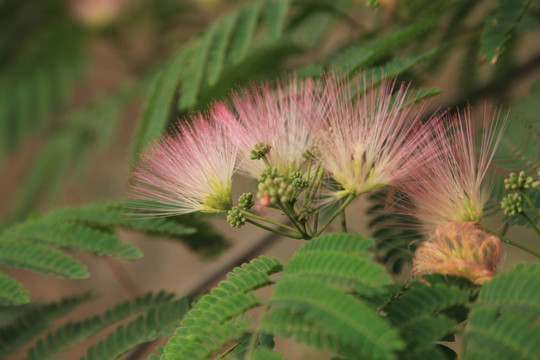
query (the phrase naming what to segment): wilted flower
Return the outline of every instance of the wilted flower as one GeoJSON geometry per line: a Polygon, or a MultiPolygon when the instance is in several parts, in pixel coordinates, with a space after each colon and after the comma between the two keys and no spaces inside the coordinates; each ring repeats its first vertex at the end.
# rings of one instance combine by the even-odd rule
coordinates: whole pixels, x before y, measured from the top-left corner
{"type": "Polygon", "coordinates": [[[186,123],[179,124],[174,134],[166,137],[149,148],[143,155],[141,164],[133,175],[134,183],[132,187],[137,198],[157,202],[157,205],[143,206],[144,209],[162,215],[175,215],[198,211],[207,212],[226,212],[232,207],[231,192],[232,178],[235,168],[235,162],[237,154],[235,146],[229,141],[223,125],[230,121],[233,116],[224,106],[216,106],[211,112],[209,117],[200,116],[194,119],[192,124],[186,123]]]}
{"type": "Polygon", "coordinates": [[[436,119],[431,119],[427,125],[420,122],[422,106],[412,106],[406,103],[408,87],[402,86],[396,91],[394,82],[383,81],[381,85],[353,95],[348,79],[340,79],[338,74],[331,74],[324,80],[322,96],[330,129],[321,134],[317,141],[318,157],[325,169],[345,189],[336,194],[337,198],[350,194],[357,196],[400,181],[413,171],[426,165],[435,155],[437,149],[431,142],[432,127],[437,126],[436,119]]]}
{"type": "Polygon", "coordinates": [[[461,222],[459,223],[448,223],[437,227],[431,237],[416,251],[413,262],[413,274],[418,275],[436,273],[459,276],[467,278],[476,284],[480,284],[492,278],[495,274],[495,268],[501,255],[502,244],[498,237],[486,233],[478,228],[477,224],[470,222],[461,222]]]}
{"type": "Polygon", "coordinates": [[[480,149],[475,147],[475,133],[471,116],[470,109],[462,114],[458,114],[453,118],[448,117],[449,125],[445,128],[440,128],[436,136],[441,147],[446,147],[447,151],[440,152],[436,159],[426,167],[417,167],[410,175],[410,180],[403,185],[402,190],[414,201],[414,208],[413,213],[426,225],[431,227],[450,222],[479,222],[483,214],[483,209],[489,197],[490,188],[484,182],[491,161],[502,136],[506,122],[486,114],[484,120],[484,131],[482,135],[480,149]]]}
{"type": "Polygon", "coordinates": [[[318,91],[314,82],[310,79],[301,81],[292,76],[287,83],[278,83],[275,90],[269,85],[253,87],[251,91],[233,94],[233,99],[238,121],[230,123],[229,132],[232,139],[237,144],[241,158],[239,170],[246,174],[258,179],[266,166],[263,161],[250,158],[251,150],[262,148],[266,149],[265,154],[272,167],[276,168],[280,174],[286,177],[291,173],[299,169],[304,161],[303,154],[313,145],[313,135],[320,131],[323,125],[324,115],[323,109],[318,98],[318,91]]]}

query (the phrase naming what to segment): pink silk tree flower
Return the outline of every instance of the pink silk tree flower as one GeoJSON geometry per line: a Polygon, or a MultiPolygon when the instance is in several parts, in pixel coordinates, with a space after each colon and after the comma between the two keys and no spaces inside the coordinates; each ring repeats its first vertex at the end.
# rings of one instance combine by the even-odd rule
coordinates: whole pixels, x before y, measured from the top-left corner
{"type": "Polygon", "coordinates": [[[484,117],[482,137],[479,152],[475,144],[475,132],[470,109],[461,114],[458,114],[452,118],[448,117],[449,125],[443,128],[439,128],[436,136],[438,143],[449,151],[441,152],[437,158],[427,166],[418,168],[412,172],[409,181],[405,182],[401,190],[407,194],[414,204],[414,210],[409,212],[416,216],[428,227],[432,228],[444,223],[455,222],[480,222],[484,207],[490,195],[490,187],[484,181],[493,156],[502,137],[507,120],[499,121],[499,116],[492,116],[486,113],[484,117]]]}
{"type": "Polygon", "coordinates": [[[305,161],[304,153],[313,146],[313,135],[319,132],[324,122],[324,112],[319,99],[319,95],[316,85],[312,79],[298,80],[293,75],[288,81],[279,83],[274,90],[269,84],[258,87],[254,87],[249,91],[233,93],[233,104],[237,114],[237,121],[229,123],[229,134],[238,147],[240,156],[239,171],[251,177],[259,178],[262,172],[267,166],[261,159],[250,159],[250,153],[257,145],[262,144],[270,149],[266,156],[271,166],[277,169],[279,173],[287,178],[292,172],[299,170],[305,161]]]}
{"type": "Polygon", "coordinates": [[[478,225],[472,222],[460,222],[458,223],[449,223],[438,226],[430,238],[422,244],[415,254],[413,262],[413,274],[419,276],[424,274],[439,273],[464,277],[477,284],[481,284],[495,275],[495,269],[501,255],[502,245],[498,237],[486,233],[478,228],[478,225]]]}
{"type": "Polygon", "coordinates": [[[340,79],[337,74],[331,74],[324,79],[322,96],[325,107],[329,129],[319,135],[316,143],[318,159],[326,170],[344,189],[333,194],[338,198],[348,195],[358,196],[396,183],[407,177],[409,173],[426,165],[436,154],[438,150],[432,143],[431,128],[437,126],[437,118],[431,118],[425,125],[421,121],[422,105],[406,104],[408,86],[395,87],[395,82],[385,81],[380,85],[356,94],[351,91],[351,82],[346,78],[340,79]]]}
{"type": "Polygon", "coordinates": [[[173,134],[165,137],[143,153],[141,163],[132,176],[133,182],[131,186],[134,195],[139,199],[153,201],[153,205],[141,205],[141,209],[160,215],[176,215],[199,211],[208,213],[227,212],[232,206],[231,191],[233,174],[237,157],[236,147],[228,139],[224,126],[233,116],[224,106],[218,105],[210,112],[210,116],[206,117],[202,115],[192,119],[192,124],[185,122],[178,125],[173,134]]]}

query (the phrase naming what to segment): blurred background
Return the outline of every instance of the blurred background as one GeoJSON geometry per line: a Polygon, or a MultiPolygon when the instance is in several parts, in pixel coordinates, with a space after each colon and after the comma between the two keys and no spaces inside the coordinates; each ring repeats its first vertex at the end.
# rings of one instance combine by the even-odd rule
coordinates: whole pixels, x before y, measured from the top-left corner
{"type": "MultiPolygon", "coordinates": [[[[335,67],[356,72],[369,69],[395,75],[423,90],[431,97],[426,114],[471,103],[478,119],[482,119],[485,107],[512,109],[510,127],[523,127],[523,135],[512,135],[496,162],[502,177],[512,165],[518,170],[524,161],[529,173],[538,167],[538,147],[540,103],[540,1],[516,1],[524,8],[503,44],[503,49],[483,49],[490,16],[506,1],[461,1],[381,0],[378,6],[368,6],[367,1],[291,1],[282,6],[280,1],[183,0],[0,0],[0,219],[4,228],[57,207],[124,199],[129,174],[137,155],[147,142],[172,123],[206,107],[211,102],[224,97],[233,89],[254,81],[271,80],[294,69],[303,77],[335,67]],[[228,28],[231,44],[221,44],[219,38],[228,28]],[[512,146],[527,154],[525,159],[510,152],[512,146]],[[220,49],[227,47],[227,60],[220,59],[220,49]],[[271,28],[277,18],[283,19],[279,28],[271,28]],[[146,124],[153,124],[155,131],[143,131],[146,124]],[[251,33],[248,39],[234,34],[251,33]],[[197,66],[206,63],[204,71],[197,66]]],[[[101,312],[126,299],[165,289],[182,295],[199,293],[212,287],[235,266],[262,253],[286,261],[303,242],[275,238],[250,226],[232,230],[223,218],[211,218],[211,224],[224,233],[230,245],[227,250],[209,259],[177,241],[119,229],[120,237],[143,251],[144,257],[133,262],[81,252],[72,252],[88,266],[91,278],[83,280],[67,280],[11,268],[2,269],[29,288],[32,300],[57,301],[65,296],[92,291],[98,297],[70,314],[69,319],[76,320],[101,312]]],[[[373,232],[366,212],[374,202],[361,198],[348,209],[350,230],[368,235],[373,232]]],[[[540,244],[528,228],[510,226],[507,236],[540,251],[540,244]]],[[[530,262],[539,260],[508,245],[500,269],[506,269],[520,260],[530,262]]],[[[292,359],[314,359],[314,353],[303,347],[295,346],[286,351],[292,359]]],[[[97,338],[79,344],[61,359],[77,359],[97,338]]],[[[162,339],[125,357],[142,360],[158,345],[166,343],[162,339]]],[[[248,179],[238,178],[234,188],[236,196],[252,185],[248,179]]],[[[492,228],[500,227],[502,216],[499,211],[490,222],[492,228]]],[[[407,261],[400,263],[396,276],[406,277],[407,261]]],[[[410,258],[411,248],[403,245],[397,250],[410,258]]],[[[9,358],[23,358],[23,352],[9,358]]]]}

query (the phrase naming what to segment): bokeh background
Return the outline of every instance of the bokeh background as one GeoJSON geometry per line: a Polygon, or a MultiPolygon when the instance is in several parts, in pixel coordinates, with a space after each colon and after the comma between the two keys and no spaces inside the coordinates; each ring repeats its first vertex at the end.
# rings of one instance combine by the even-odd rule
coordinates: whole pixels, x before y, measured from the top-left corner
{"type": "MultiPolygon", "coordinates": [[[[144,105],[154,76],[180,47],[184,46],[222,15],[251,2],[229,0],[42,0],[0,0],[0,206],[1,222],[7,226],[59,206],[83,204],[99,200],[124,200],[130,171],[133,136],[144,113],[144,105]]],[[[303,242],[280,239],[249,226],[232,230],[222,217],[210,220],[230,240],[230,248],[213,258],[204,258],[178,241],[146,236],[131,231],[120,231],[120,236],[143,251],[144,258],[132,262],[100,257],[83,252],[73,253],[88,266],[91,278],[83,280],[67,280],[16,269],[1,269],[24,284],[33,299],[43,302],[56,301],[68,295],[92,291],[97,297],[70,314],[69,319],[75,320],[99,313],[126,299],[164,289],[181,294],[197,294],[210,288],[235,266],[260,254],[276,256],[285,262],[303,242]]],[[[540,77],[540,33],[537,23],[540,13],[540,1],[533,1],[515,39],[506,46],[512,50],[495,65],[483,64],[477,50],[482,24],[497,1],[478,1],[459,25],[460,33],[452,37],[451,49],[429,64],[408,71],[403,78],[426,89],[439,88],[442,92],[431,99],[425,114],[471,103],[480,119],[485,107],[511,109],[514,103],[529,94],[531,87],[540,77]]],[[[367,7],[365,1],[352,1],[327,33],[308,51],[286,56],[267,66],[271,69],[228,84],[230,89],[255,81],[278,76],[284,71],[322,61],[353,43],[361,43],[388,33],[414,16],[400,0],[385,0],[378,8],[367,7]]],[[[358,199],[347,211],[350,230],[367,235],[371,232],[365,212],[369,205],[368,199],[358,199]]],[[[519,261],[535,262],[539,260],[515,248],[505,245],[505,254],[500,267],[503,271],[519,261]]],[[[530,230],[522,227],[511,227],[507,236],[538,250],[540,243],[530,230]]],[[[315,359],[315,352],[284,340],[282,345],[292,359],[315,359]]],[[[438,19],[433,32],[451,31],[458,12],[450,12],[438,19]]],[[[405,53],[445,39],[410,40],[405,53]]],[[[233,188],[237,195],[252,187],[251,180],[238,177],[233,188]]],[[[162,340],[125,357],[129,359],[144,359],[162,340]]],[[[96,338],[77,346],[62,359],[76,359],[96,338]]],[[[204,108],[203,104],[176,112],[172,121],[204,108]]],[[[486,220],[494,230],[500,226],[502,214],[486,220]]],[[[458,1],[440,1],[448,6],[467,7],[458,1]]],[[[539,98],[532,105],[531,113],[540,114],[539,98]]],[[[379,62],[390,59],[401,51],[397,50],[379,62]]],[[[407,277],[406,267],[399,276],[407,277]]],[[[23,358],[18,353],[13,359],[23,358]]]]}

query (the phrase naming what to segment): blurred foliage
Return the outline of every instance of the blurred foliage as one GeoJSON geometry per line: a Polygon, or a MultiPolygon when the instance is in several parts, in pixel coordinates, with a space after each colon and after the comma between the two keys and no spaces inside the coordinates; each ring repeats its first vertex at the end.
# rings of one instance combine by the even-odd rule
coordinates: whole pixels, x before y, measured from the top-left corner
{"type": "MultiPolygon", "coordinates": [[[[119,147],[112,140],[120,128],[127,105],[144,102],[140,118],[130,119],[136,130],[132,135],[130,164],[136,163],[142,150],[167,130],[173,122],[228,96],[229,90],[256,81],[270,81],[289,73],[312,77],[335,68],[353,75],[368,71],[375,82],[392,76],[423,89],[410,102],[439,94],[432,84],[451,63],[459,64],[450,75],[456,89],[445,105],[482,104],[487,97],[513,107],[500,150],[496,155],[492,202],[488,213],[498,213],[504,192],[503,179],[509,171],[526,170],[528,174],[538,171],[540,85],[532,85],[529,95],[515,102],[513,90],[540,68],[540,47],[529,47],[523,61],[524,39],[539,34],[540,0],[387,0],[383,1],[305,0],[215,1],[218,10],[204,16],[203,3],[177,0],[146,0],[118,2],[119,11],[81,15],[83,0],[0,0],[0,166],[7,175],[28,147],[35,147],[15,189],[3,189],[10,197],[1,221],[6,225],[0,233],[0,263],[7,267],[20,267],[40,273],[78,279],[90,276],[84,264],[71,254],[74,249],[126,259],[137,259],[143,253],[115,235],[118,227],[179,239],[204,256],[219,254],[227,245],[223,237],[198,215],[128,221],[119,202],[93,203],[31,215],[35,210],[57,204],[67,186],[82,187],[92,175],[88,167],[97,151],[119,147]],[[116,85],[89,96],[95,68],[100,65],[96,49],[107,45],[125,68],[116,85]]],[[[268,275],[282,271],[279,260],[263,258],[239,267],[188,313],[187,300],[163,294],[128,301],[100,316],[63,324],[44,335],[55,320],[91,297],[87,294],[51,304],[31,304],[28,291],[12,276],[0,273],[0,355],[5,356],[21,351],[28,345],[27,359],[55,358],[80,341],[92,338],[95,344],[86,351],[86,358],[112,359],[153,340],[170,335],[181,324],[161,354],[161,358],[203,358],[233,344],[220,358],[283,359],[274,349],[271,333],[280,334],[348,358],[454,358],[454,352],[436,342],[451,339],[459,330],[456,324],[472,314],[463,336],[467,346],[465,358],[497,357],[506,359],[539,357],[532,334],[538,334],[538,299],[529,289],[538,289],[538,267],[517,266],[482,289],[476,303],[475,290],[440,278],[405,284],[393,283],[383,267],[371,261],[366,249],[373,244],[377,259],[395,274],[408,262],[421,235],[415,230],[416,219],[385,214],[389,194],[374,194],[369,212],[374,239],[334,235],[310,242],[287,264],[268,301],[253,291],[274,282],[268,275]],[[266,314],[254,333],[246,310],[264,305],[266,314]],[[127,321],[101,340],[93,338],[117,321],[127,321]],[[385,340],[378,343],[370,334],[379,333],[385,340]],[[482,347],[487,340],[496,347],[482,347]],[[397,229],[388,224],[407,225],[397,229]]],[[[526,222],[506,219],[510,225],[522,225],[526,222]]],[[[90,1],[94,6],[115,1],[90,1]]]]}

